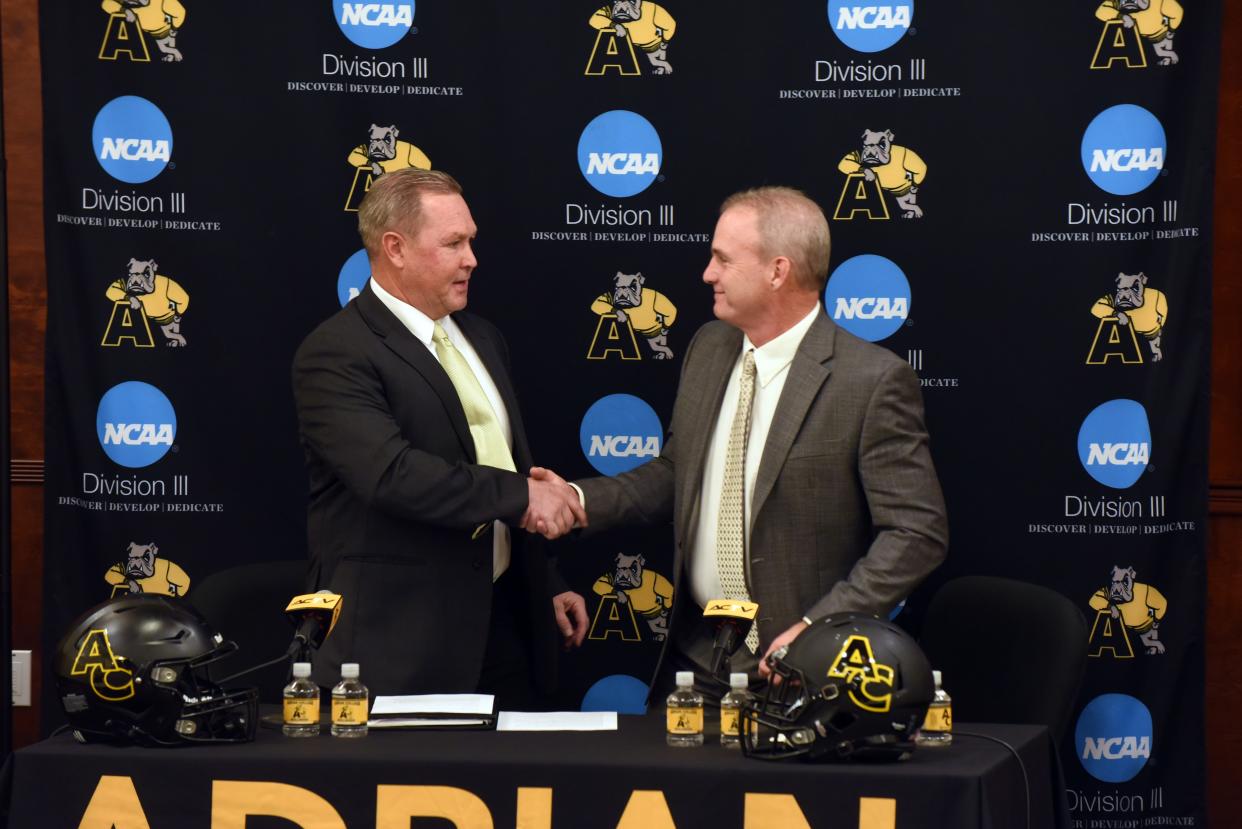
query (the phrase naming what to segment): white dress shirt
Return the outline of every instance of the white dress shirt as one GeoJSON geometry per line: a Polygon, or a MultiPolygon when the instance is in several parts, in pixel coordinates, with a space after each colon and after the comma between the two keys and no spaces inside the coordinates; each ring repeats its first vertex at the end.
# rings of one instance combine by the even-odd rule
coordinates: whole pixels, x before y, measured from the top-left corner
{"type": "MultiPolygon", "coordinates": [[[[454,346],[463,356],[478,380],[492,408],[511,453],[513,444],[509,418],[498,388],[470,342],[449,315],[434,321],[421,311],[388,293],[372,278],[369,284],[376,296],[397,318],[408,331],[427,348],[433,359],[439,360],[433,340],[434,325],[438,322],[454,346]]],[[[493,528],[493,582],[508,568],[511,555],[511,541],[508,526],[497,519],[493,528]]]]}
{"type": "Polygon", "coordinates": [[[688,570],[692,597],[702,608],[712,599],[724,598],[719,578],[716,554],[717,525],[729,438],[738,403],[742,361],[746,351],[753,349],[756,371],[750,430],[745,461],[743,498],[745,510],[744,533],[748,561],[754,486],[767,438],[792,361],[802,340],[822,310],[818,302],[814,309],[793,326],[757,349],[745,336],[728,381],[717,422],[706,454],[697,525],[692,532],[693,543],[689,551],[688,570]]]}

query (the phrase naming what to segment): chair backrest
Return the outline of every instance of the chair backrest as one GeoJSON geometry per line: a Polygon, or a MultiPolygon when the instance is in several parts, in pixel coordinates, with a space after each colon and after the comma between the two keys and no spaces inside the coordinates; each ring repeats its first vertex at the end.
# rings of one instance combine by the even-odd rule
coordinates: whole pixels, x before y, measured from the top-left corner
{"type": "Polygon", "coordinates": [[[960,721],[1038,723],[1048,725],[1057,743],[1065,733],[1085,669],[1088,633],[1083,613],[1065,596],[1048,588],[1015,580],[985,576],[967,576],[945,583],[931,600],[924,622],[920,643],[934,669],[942,671],[944,688],[952,697],[954,718],[960,721]]]}
{"type": "MultiPolygon", "coordinates": [[[[274,561],[246,564],[209,574],[190,590],[186,598],[225,638],[237,642],[239,651],[220,664],[219,674],[228,675],[276,658],[284,652],[292,640],[294,631],[284,615],[284,609],[292,597],[305,592],[308,563],[304,560],[274,561]]],[[[236,685],[259,687],[261,702],[278,702],[289,673],[289,663],[283,662],[238,679],[236,685]]]]}

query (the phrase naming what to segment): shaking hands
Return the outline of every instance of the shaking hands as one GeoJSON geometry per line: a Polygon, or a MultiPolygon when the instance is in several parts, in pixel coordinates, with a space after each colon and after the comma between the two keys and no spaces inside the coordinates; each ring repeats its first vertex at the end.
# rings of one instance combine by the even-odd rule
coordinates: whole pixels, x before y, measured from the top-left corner
{"type": "Polygon", "coordinates": [[[577,491],[559,476],[550,470],[540,467],[532,467],[528,481],[529,501],[527,510],[522,519],[520,526],[529,532],[542,534],[549,540],[558,538],[576,527],[586,527],[588,520],[577,491]]]}

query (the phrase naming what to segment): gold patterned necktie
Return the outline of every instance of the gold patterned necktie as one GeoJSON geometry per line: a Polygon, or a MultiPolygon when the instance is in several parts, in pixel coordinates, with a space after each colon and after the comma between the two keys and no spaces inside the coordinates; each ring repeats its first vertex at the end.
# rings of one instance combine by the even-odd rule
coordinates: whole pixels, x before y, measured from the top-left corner
{"type": "MultiPolygon", "coordinates": [[[[723,485],[717,520],[717,563],[719,579],[726,598],[750,601],[745,579],[745,465],[751,420],[751,413],[756,371],[753,349],[748,349],[743,359],[737,406],[728,441],[723,485]]],[[[752,624],[746,636],[746,645],[752,653],[756,653],[759,645],[757,624],[752,624]]]]}
{"type": "Polygon", "coordinates": [[[454,346],[438,321],[433,328],[433,340],[439,361],[456,390],[464,410],[476,450],[477,463],[516,472],[512,455],[495,413],[477,377],[464,357],[454,346]]]}

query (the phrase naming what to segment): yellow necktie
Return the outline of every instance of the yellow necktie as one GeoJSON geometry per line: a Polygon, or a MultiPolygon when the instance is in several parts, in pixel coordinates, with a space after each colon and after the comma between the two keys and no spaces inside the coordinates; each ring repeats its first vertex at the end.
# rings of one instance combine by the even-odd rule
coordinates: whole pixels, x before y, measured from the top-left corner
{"type": "Polygon", "coordinates": [[[456,390],[464,410],[475,446],[477,463],[516,472],[512,455],[495,413],[477,377],[464,357],[454,346],[439,322],[434,324],[433,339],[440,364],[448,375],[456,390]]]}
{"type": "MultiPolygon", "coordinates": [[[[745,579],[745,461],[748,444],[756,370],[753,351],[748,349],[743,360],[737,406],[728,442],[717,528],[717,562],[719,579],[726,598],[750,601],[745,579]]],[[[757,624],[752,624],[746,636],[746,644],[751,653],[756,653],[759,645],[757,624]]]]}

